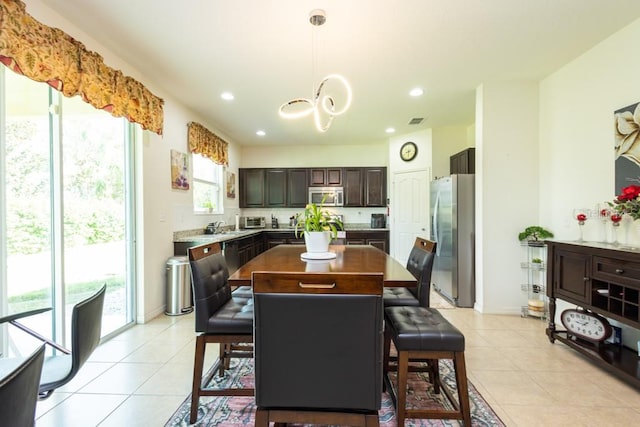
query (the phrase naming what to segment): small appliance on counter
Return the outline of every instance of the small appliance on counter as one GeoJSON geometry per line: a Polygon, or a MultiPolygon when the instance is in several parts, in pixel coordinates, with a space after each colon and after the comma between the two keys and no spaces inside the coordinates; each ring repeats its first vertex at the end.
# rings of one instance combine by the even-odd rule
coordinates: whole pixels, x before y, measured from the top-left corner
{"type": "Polygon", "coordinates": [[[241,222],[245,229],[252,229],[265,228],[266,223],[265,218],[266,217],[249,216],[247,217],[242,217],[242,221],[241,222]]]}
{"type": "Polygon", "coordinates": [[[372,214],[371,215],[371,227],[372,229],[381,228],[386,228],[386,225],[385,214],[378,214],[374,213],[372,214]]]}

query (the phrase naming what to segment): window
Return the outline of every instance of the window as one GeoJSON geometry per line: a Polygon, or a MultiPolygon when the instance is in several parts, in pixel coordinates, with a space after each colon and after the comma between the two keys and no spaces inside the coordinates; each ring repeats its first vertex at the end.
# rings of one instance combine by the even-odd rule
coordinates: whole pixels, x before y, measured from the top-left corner
{"type": "Polygon", "coordinates": [[[195,213],[219,214],[223,214],[223,201],[222,197],[223,193],[223,166],[216,164],[206,157],[193,153],[192,157],[193,169],[193,200],[195,213]]]}

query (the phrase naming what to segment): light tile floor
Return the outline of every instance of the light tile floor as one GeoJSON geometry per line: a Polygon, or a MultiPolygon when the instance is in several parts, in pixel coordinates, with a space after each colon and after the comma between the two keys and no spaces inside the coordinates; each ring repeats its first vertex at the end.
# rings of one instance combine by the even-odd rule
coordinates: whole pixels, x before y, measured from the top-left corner
{"type": "MultiPolygon", "coordinates": [[[[640,426],[640,392],[596,367],[576,352],[561,343],[551,344],[545,336],[545,322],[538,319],[501,315],[484,315],[469,309],[441,309],[443,314],[465,334],[467,369],[470,380],[508,426],[640,426]]],[[[98,347],[90,360],[72,382],[53,393],[50,399],[38,403],[36,427],[139,426],[150,427],[163,426],[190,391],[194,347],[193,314],[177,317],[161,316],[144,325],[138,325],[98,347]]],[[[209,345],[207,365],[211,365],[217,354],[217,347],[209,345]]]]}

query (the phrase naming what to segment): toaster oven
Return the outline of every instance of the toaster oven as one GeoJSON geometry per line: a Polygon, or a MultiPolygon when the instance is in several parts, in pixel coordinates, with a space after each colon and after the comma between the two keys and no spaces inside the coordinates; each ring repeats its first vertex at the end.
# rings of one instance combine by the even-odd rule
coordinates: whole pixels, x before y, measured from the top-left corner
{"type": "Polygon", "coordinates": [[[242,221],[245,229],[250,229],[265,228],[266,220],[265,222],[265,217],[251,216],[246,216],[248,217],[243,217],[243,221],[242,221]]]}

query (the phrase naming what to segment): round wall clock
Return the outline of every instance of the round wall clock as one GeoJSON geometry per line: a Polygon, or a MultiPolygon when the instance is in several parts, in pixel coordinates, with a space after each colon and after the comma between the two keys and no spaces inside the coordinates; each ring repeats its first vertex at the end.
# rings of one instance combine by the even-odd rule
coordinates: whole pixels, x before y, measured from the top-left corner
{"type": "Polygon", "coordinates": [[[406,142],[401,146],[400,151],[400,155],[401,159],[405,161],[409,161],[413,160],[416,156],[418,151],[417,146],[414,142],[406,142]]]}
{"type": "Polygon", "coordinates": [[[612,329],[607,319],[595,313],[582,309],[567,309],[562,312],[561,317],[561,321],[567,330],[568,334],[573,335],[579,338],[590,341],[595,343],[599,343],[607,339],[612,334],[612,329]]]}

